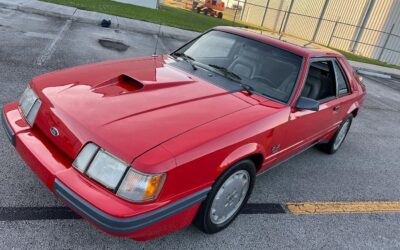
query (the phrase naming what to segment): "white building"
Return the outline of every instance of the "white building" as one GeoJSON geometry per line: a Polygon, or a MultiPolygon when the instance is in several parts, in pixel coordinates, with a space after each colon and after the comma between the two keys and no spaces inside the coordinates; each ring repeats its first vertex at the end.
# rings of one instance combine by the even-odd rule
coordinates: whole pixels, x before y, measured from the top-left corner
{"type": "Polygon", "coordinates": [[[163,0],[114,0],[114,1],[126,3],[140,6],[145,7],[151,8],[155,9],[158,8],[158,4],[163,2],[163,0]]]}
{"type": "Polygon", "coordinates": [[[242,21],[264,26],[272,30],[278,31],[281,29],[286,33],[309,40],[313,40],[318,43],[344,50],[353,51],[364,56],[382,60],[389,63],[400,65],[400,52],[395,52],[400,50],[400,0],[344,0],[242,0],[245,4],[240,17],[242,21]],[[267,4],[269,8],[265,11],[267,4]],[[338,21],[335,29],[336,20],[338,21]],[[386,48],[384,51],[382,47],[386,48]]]}

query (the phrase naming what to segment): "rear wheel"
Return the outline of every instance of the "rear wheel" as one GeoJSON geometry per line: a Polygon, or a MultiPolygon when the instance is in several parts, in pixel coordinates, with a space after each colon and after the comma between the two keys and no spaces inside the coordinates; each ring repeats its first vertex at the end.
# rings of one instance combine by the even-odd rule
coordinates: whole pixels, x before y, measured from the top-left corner
{"type": "Polygon", "coordinates": [[[320,144],[316,147],[322,151],[329,154],[332,154],[338,151],[338,150],[344,141],[351,126],[353,117],[352,114],[345,119],[339,127],[337,131],[330,141],[324,144],[320,144]]]}
{"type": "Polygon", "coordinates": [[[219,19],[222,19],[223,15],[222,11],[221,13],[220,11],[217,16],[219,19]]]}
{"type": "Polygon", "coordinates": [[[220,176],[214,184],[212,189],[208,195],[206,200],[202,203],[195,220],[195,225],[204,232],[210,234],[218,232],[227,227],[237,216],[249,198],[253,189],[256,175],[255,164],[250,160],[246,159],[237,163],[220,176]]]}
{"type": "Polygon", "coordinates": [[[204,9],[203,13],[205,14],[203,15],[208,15],[209,11],[208,9],[204,9]]]}

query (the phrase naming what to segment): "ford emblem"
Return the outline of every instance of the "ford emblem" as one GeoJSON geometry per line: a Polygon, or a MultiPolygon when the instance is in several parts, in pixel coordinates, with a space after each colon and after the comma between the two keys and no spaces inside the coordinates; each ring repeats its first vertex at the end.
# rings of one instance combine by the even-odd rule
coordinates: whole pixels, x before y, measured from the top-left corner
{"type": "Polygon", "coordinates": [[[59,132],[57,128],[53,127],[51,127],[50,130],[51,134],[56,137],[59,136],[59,132]]]}

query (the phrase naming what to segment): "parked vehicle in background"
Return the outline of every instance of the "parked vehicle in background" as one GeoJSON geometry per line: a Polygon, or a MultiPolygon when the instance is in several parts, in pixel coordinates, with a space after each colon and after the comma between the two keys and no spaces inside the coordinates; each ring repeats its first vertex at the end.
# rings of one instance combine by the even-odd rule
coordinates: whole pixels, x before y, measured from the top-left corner
{"type": "Polygon", "coordinates": [[[18,101],[11,102],[3,107],[2,121],[9,140],[33,171],[60,200],[95,226],[112,235],[128,237],[138,240],[146,240],[173,232],[194,223],[205,233],[215,233],[224,229],[235,219],[251,195],[257,175],[262,173],[295,155],[315,145],[326,153],[335,153],[343,143],[353,121],[358,114],[365,97],[365,87],[344,57],[339,53],[304,42],[277,37],[281,40],[233,27],[217,27],[205,33],[168,55],[120,60],[81,66],[50,73],[34,78],[18,101]]]}

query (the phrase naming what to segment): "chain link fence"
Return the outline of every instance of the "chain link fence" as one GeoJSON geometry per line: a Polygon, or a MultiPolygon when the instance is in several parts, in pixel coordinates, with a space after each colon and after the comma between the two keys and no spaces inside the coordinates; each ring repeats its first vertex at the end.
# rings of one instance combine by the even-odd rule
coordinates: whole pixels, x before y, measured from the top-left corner
{"type": "MultiPolygon", "coordinates": [[[[283,33],[334,48],[352,52],[356,54],[393,64],[400,65],[400,4],[395,0],[376,1],[372,0],[359,0],[355,1],[339,0],[224,0],[225,7],[223,13],[223,18],[257,27],[277,33],[283,33]]],[[[170,5],[191,10],[194,2],[203,2],[198,0],[166,0],[170,5]]]]}

